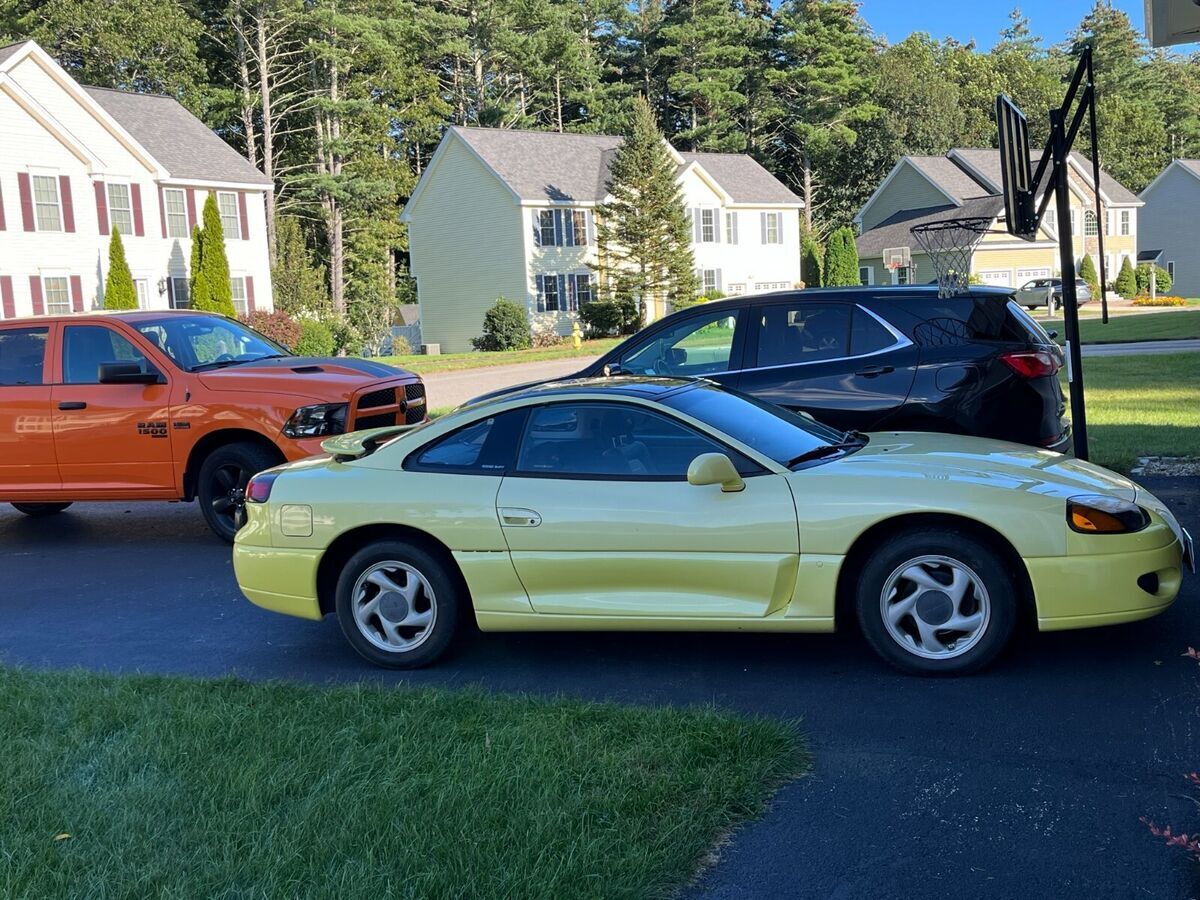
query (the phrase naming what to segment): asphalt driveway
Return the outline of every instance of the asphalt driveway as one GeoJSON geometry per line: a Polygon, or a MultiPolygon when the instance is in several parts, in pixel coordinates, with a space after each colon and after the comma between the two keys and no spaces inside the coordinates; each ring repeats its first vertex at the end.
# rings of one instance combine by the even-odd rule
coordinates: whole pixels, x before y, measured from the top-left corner
{"type": "MultiPolygon", "coordinates": [[[[376,670],[359,661],[344,644],[334,622],[310,623],[262,612],[239,597],[225,546],[207,534],[194,505],[81,505],[54,519],[34,520],[0,509],[0,661],[47,668],[78,666],[103,670],[420,684],[481,684],[492,690],[549,692],[648,704],[713,703],[751,713],[800,718],[817,758],[813,775],[783,788],[768,815],[736,835],[718,863],[690,893],[697,897],[1179,897],[1200,895],[1200,883],[1184,857],[1155,843],[1138,819],[1144,815],[1196,828],[1200,818],[1180,775],[1200,767],[1200,668],[1179,656],[1189,644],[1200,647],[1200,580],[1187,579],[1181,600],[1165,615],[1143,623],[1089,632],[1024,635],[998,666],[979,676],[957,680],[921,680],[895,674],[878,663],[855,635],[471,635],[437,668],[404,675],[376,670]]],[[[1195,479],[1145,479],[1146,485],[1172,504],[1194,533],[1200,532],[1200,486],[1195,479]]]]}

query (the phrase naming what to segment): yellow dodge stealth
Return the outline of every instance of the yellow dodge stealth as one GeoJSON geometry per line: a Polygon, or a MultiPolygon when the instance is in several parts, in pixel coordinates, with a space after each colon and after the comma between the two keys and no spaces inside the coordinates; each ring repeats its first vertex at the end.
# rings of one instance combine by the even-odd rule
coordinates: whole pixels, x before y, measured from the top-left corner
{"type": "Polygon", "coordinates": [[[978,438],[924,433],[844,433],[704,381],[660,378],[616,377],[545,385],[465,408],[424,426],[357,432],[325,441],[328,454],[257,474],[248,487],[248,521],[236,537],[234,564],[240,587],[251,601],[269,610],[312,619],[334,612],[348,641],[365,659],[390,668],[427,665],[445,651],[461,618],[473,613],[481,630],[616,630],[829,631],[855,613],[867,640],[884,659],[909,673],[954,674],[977,670],[998,655],[1024,615],[1046,631],[1127,622],[1158,614],[1176,598],[1185,564],[1194,566],[1190,538],[1162,502],[1123,476],[1049,451],[978,438]]]}

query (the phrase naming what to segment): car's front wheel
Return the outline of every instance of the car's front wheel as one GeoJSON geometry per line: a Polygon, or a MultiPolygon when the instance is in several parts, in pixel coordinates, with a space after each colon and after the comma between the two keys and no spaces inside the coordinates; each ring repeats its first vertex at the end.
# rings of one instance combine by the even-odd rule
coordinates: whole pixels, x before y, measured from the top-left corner
{"type": "Polygon", "coordinates": [[[16,502],[11,504],[16,510],[28,516],[35,517],[42,517],[56,514],[63,511],[72,505],[72,502],[47,503],[34,503],[16,502]]]}
{"type": "Polygon", "coordinates": [[[446,651],[457,628],[460,605],[464,599],[459,583],[446,558],[423,547],[403,541],[380,541],[369,545],[356,553],[347,561],[337,582],[335,602],[337,618],[344,635],[355,650],[371,663],[388,668],[416,668],[430,664],[446,651]]]}
{"type": "Polygon", "coordinates": [[[1019,591],[1002,557],[988,544],[967,533],[952,529],[922,529],[906,532],[875,551],[863,569],[857,589],[857,613],[862,630],[873,649],[890,664],[908,673],[928,675],[959,675],[977,671],[992,662],[1006,646],[1016,625],[1019,591]]]}
{"type": "Polygon", "coordinates": [[[263,446],[248,442],[238,442],[219,447],[206,457],[200,468],[197,485],[197,497],[203,515],[211,530],[224,540],[232,542],[237,532],[245,522],[245,491],[249,481],[254,475],[281,462],[281,456],[263,446]]]}

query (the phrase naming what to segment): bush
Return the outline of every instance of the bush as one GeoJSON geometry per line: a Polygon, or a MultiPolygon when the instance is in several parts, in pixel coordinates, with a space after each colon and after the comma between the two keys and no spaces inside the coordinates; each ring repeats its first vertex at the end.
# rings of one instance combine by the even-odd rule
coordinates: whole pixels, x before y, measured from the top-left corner
{"type": "Polygon", "coordinates": [[[851,228],[845,226],[838,229],[832,234],[826,247],[823,280],[824,286],[856,286],[860,284],[860,278],[855,234],[851,228]]]}
{"type": "Polygon", "coordinates": [[[1092,258],[1089,254],[1084,254],[1080,263],[1078,270],[1078,277],[1084,281],[1088,286],[1093,297],[1098,296],[1100,291],[1099,276],[1094,262],[1092,258]]]}
{"type": "Polygon", "coordinates": [[[300,335],[293,349],[298,355],[304,356],[327,357],[332,356],[336,350],[334,334],[331,329],[319,321],[313,320],[300,320],[300,335]]]}
{"type": "Polygon", "coordinates": [[[240,317],[240,321],[272,340],[290,349],[297,347],[302,333],[302,325],[282,311],[269,312],[261,310],[256,310],[248,315],[240,317]]]}
{"type": "MultiPolygon", "coordinates": [[[[1138,294],[1148,294],[1150,289],[1150,263],[1143,263],[1138,266],[1136,272],[1137,290],[1138,294]]],[[[1168,272],[1163,267],[1156,267],[1156,293],[1168,293],[1172,286],[1172,281],[1168,272]]]]}
{"type": "Polygon", "coordinates": [[[413,354],[413,349],[405,336],[397,335],[392,336],[391,355],[403,356],[413,354]]]}
{"type": "Polygon", "coordinates": [[[802,276],[805,287],[823,287],[823,250],[819,242],[811,235],[806,234],[801,240],[801,254],[802,276]]]}
{"type": "Polygon", "coordinates": [[[1183,307],[1188,305],[1186,299],[1175,296],[1169,296],[1159,295],[1154,298],[1147,296],[1139,297],[1133,300],[1132,305],[1142,307],[1183,307]]]}
{"type": "Polygon", "coordinates": [[[130,310],[139,308],[135,287],[127,261],[119,230],[113,226],[111,234],[109,250],[109,270],[106,278],[104,296],[104,308],[112,310],[130,310]]]}
{"type": "Polygon", "coordinates": [[[1137,277],[1129,256],[1125,256],[1123,260],[1118,274],[1113,286],[1116,292],[1123,297],[1127,298],[1132,297],[1137,293],[1137,277]]]}
{"type": "Polygon", "coordinates": [[[624,313],[619,302],[608,300],[596,300],[582,305],[578,315],[590,335],[608,336],[619,330],[624,319],[624,313]]]}
{"type": "Polygon", "coordinates": [[[559,334],[552,329],[548,329],[535,332],[532,337],[532,346],[536,348],[547,348],[560,346],[566,342],[567,338],[559,334]]]}
{"type": "Polygon", "coordinates": [[[480,337],[471,340],[476,350],[485,351],[499,351],[525,349],[531,347],[531,333],[529,321],[524,309],[512,301],[500,296],[484,316],[483,333],[480,337]]]}

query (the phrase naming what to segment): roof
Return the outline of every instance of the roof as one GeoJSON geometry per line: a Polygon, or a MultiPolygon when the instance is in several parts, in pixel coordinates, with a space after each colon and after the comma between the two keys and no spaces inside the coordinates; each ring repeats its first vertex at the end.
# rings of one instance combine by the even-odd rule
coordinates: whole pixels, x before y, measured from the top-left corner
{"type": "MultiPolygon", "coordinates": [[[[989,192],[999,192],[1002,188],[1002,179],[999,150],[982,148],[956,148],[950,152],[952,157],[959,157],[986,179],[989,183],[989,192]]],[[[1113,204],[1136,204],[1140,202],[1136,195],[1101,168],[1100,179],[1100,186],[1103,193],[1113,204]]],[[[1090,178],[1092,164],[1091,159],[1079,152],[1071,152],[1072,160],[1085,171],[1090,178]]],[[[1031,165],[1036,169],[1041,157],[1041,151],[1035,151],[1031,153],[1031,165]]]]}
{"type": "Polygon", "coordinates": [[[907,246],[912,247],[917,243],[911,233],[912,226],[951,219],[976,217],[995,218],[1003,211],[1003,197],[997,194],[967,199],[959,206],[949,204],[933,207],[898,211],[875,227],[859,235],[856,240],[859,258],[872,258],[881,257],[884,249],[907,246]]]}
{"type": "MultiPolygon", "coordinates": [[[[621,136],[454,126],[450,128],[523,200],[567,202],[602,202],[607,194],[606,184],[611,161],[622,140],[621,136]]],[[[690,153],[681,155],[686,164],[698,162],[737,203],[800,204],[799,198],[752,158],[741,154],[690,153]]]]}
{"type": "Polygon", "coordinates": [[[5,62],[22,48],[26,44],[32,41],[20,41],[0,47],[0,64],[5,62]]]}
{"type": "Polygon", "coordinates": [[[271,186],[272,182],[245,158],[172,98],[160,95],[132,93],[84,85],[84,90],[166,169],[171,178],[271,186]]]}
{"type": "Polygon", "coordinates": [[[906,156],[904,159],[953,199],[960,202],[968,198],[995,193],[996,189],[979,181],[946,156],[906,156]]]}

